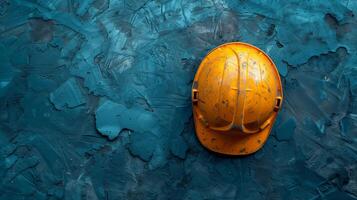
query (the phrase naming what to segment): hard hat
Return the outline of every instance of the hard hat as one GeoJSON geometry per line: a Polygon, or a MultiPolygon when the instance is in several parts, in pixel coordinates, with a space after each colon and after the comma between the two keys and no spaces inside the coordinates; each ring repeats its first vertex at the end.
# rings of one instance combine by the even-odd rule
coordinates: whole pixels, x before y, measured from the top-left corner
{"type": "Polygon", "coordinates": [[[232,155],[245,155],[253,153],[260,149],[267,139],[274,123],[278,112],[281,107],[283,97],[282,90],[282,86],[279,74],[272,60],[263,51],[252,45],[240,42],[233,42],[221,45],[211,51],[202,61],[195,76],[192,88],[192,100],[194,121],[197,136],[202,145],[212,151],[223,154],[232,155]]]}

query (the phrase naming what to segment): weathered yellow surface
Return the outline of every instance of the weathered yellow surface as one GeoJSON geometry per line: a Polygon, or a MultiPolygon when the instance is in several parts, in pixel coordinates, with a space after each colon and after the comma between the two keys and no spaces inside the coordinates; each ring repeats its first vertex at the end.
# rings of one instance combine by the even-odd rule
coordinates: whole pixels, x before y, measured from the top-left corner
{"type": "Polygon", "coordinates": [[[282,88],[280,78],[276,68],[271,59],[261,50],[251,45],[245,43],[236,42],[224,44],[218,47],[213,50],[205,57],[201,63],[194,79],[192,99],[196,133],[200,141],[206,148],[219,153],[234,155],[241,155],[253,153],[262,147],[268,136],[282,102],[282,88]]]}

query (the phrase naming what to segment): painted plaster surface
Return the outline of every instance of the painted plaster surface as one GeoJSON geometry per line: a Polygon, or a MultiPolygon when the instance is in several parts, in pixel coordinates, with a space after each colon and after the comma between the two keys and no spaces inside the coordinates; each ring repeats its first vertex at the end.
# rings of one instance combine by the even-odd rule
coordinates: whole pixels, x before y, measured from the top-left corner
{"type": "Polygon", "coordinates": [[[27,199],[67,199],[72,200],[95,199],[255,199],[357,199],[357,0],[328,1],[324,0],[255,0],[216,0],[212,1],[164,0],[151,1],[131,0],[120,1],[110,0],[2,0],[0,4],[0,199],[8,200],[27,199]],[[216,155],[205,150],[198,142],[195,136],[191,108],[190,93],[193,77],[201,60],[208,51],[220,44],[232,41],[243,41],[257,46],[267,52],[275,62],[281,75],[284,88],[284,98],[283,107],[272,133],[263,149],[251,156],[234,158],[216,155]]]}

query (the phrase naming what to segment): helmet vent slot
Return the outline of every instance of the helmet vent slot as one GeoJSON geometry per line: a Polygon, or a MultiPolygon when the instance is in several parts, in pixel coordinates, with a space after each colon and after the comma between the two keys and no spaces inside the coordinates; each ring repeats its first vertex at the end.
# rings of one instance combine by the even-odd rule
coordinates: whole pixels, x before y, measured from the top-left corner
{"type": "Polygon", "coordinates": [[[276,99],[276,103],[274,109],[274,111],[278,111],[279,110],[281,106],[282,98],[281,97],[277,97],[276,99]]]}
{"type": "Polygon", "coordinates": [[[194,100],[198,100],[198,91],[197,90],[193,92],[193,98],[194,100]]]}
{"type": "Polygon", "coordinates": [[[192,102],[196,104],[198,101],[198,90],[197,89],[193,89],[192,92],[192,102]]]}
{"type": "Polygon", "coordinates": [[[196,104],[198,101],[198,91],[197,87],[198,89],[198,85],[197,81],[194,81],[192,89],[192,102],[196,104]]]}
{"type": "Polygon", "coordinates": [[[282,99],[277,99],[276,104],[276,106],[280,108],[281,100],[282,99]]]}

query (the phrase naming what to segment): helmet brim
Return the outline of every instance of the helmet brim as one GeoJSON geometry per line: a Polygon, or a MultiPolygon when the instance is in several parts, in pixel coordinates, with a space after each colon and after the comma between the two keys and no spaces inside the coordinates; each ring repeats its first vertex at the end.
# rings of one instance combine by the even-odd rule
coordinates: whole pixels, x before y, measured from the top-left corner
{"type": "Polygon", "coordinates": [[[231,133],[216,131],[211,129],[207,127],[201,122],[197,118],[195,107],[194,109],[194,121],[196,130],[196,134],[201,144],[206,148],[214,152],[222,154],[231,155],[248,155],[254,153],[260,149],[264,144],[268,138],[276,118],[276,114],[275,113],[269,125],[259,132],[252,134],[246,134],[238,130],[234,130],[234,133],[230,132],[231,133]]]}

